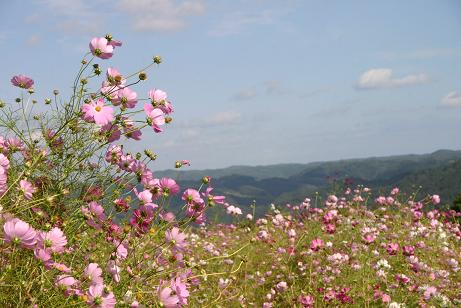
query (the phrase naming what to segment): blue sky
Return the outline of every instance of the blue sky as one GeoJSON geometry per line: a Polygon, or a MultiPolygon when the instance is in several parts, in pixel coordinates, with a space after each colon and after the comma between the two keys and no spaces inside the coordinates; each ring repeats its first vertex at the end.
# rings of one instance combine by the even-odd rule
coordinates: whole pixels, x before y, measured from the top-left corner
{"type": "Polygon", "coordinates": [[[185,1],[173,0],[28,0],[22,1],[0,1],[0,68],[0,98],[11,102],[19,93],[8,81],[15,74],[27,74],[36,80],[36,95],[38,99],[48,97],[53,89],[58,89],[64,94],[69,94],[72,79],[92,37],[111,34],[125,43],[109,61],[99,61],[103,68],[116,67],[126,74],[144,66],[155,55],[160,54],[164,60],[161,66],[150,71],[148,81],[135,90],[144,98],[151,87],[164,89],[175,106],[174,121],[162,135],[144,131],[144,142],[133,145],[135,151],[148,147],[160,154],[155,169],[170,168],[178,159],[190,159],[193,169],[212,168],[241,164],[257,165],[429,152],[439,149],[461,149],[461,1],[351,1],[189,0],[185,1]]]}

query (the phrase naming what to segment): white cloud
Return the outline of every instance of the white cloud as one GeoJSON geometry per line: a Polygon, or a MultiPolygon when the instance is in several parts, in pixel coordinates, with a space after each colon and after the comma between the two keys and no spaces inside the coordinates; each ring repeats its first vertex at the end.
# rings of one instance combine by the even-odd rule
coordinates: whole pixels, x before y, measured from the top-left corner
{"type": "Polygon", "coordinates": [[[133,29],[139,31],[176,31],[182,29],[186,26],[189,17],[203,14],[206,9],[204,0],[184,0],[180,1],[170,0],[120,0],[117,4],[116,8],[125,13],[130,14],[133,20],[132,25],[133,29]]]}
{"type": "Polygon", "coordinates": [[[418,84],[425,83],[429,81],[429,76],[423,73],[417,74],[408,75],[400,78],[393,77],[393,73],[392,69],[382,68],[375,69],[371,69],[363,73],[360,77],[357,83],[357,88],[362,89],[369,89],[386,88],[406,86],[418,84]]]}
{"type": "Polygon", "coordinates": [[[461,107],[461,92],[456,91],[452,91],[442,98],[441,103],[442,106],[451,107],[461,107]]]}

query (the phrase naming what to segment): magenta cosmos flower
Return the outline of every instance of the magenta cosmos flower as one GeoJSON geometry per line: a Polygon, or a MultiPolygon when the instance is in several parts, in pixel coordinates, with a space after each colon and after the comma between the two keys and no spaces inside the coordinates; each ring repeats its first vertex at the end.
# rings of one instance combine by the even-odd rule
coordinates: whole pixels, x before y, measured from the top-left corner
{"type": "Polygon", "coordinates": [[[63,233],[59,228],[56,227],[54,228],[48,232],[40,232],[37,237],[37,244],[40,248],[47,249],[51,250],[52,252],[61,253],[64,251],[64,248],[67,243],[67,241],[66,237],[63,233]]]}
{"type": "Polygon", "coordinates": [[[13,218],[5,223],[3,227],[4,231],[4,239],[6,243],[10,243],[19,244],[23,247],[28,248],[33,248],[36,243],[36,236],[37,232],[27,223],[17,218],[13,218]]]}
{"type": "Polygon", "coordinates": [[[90,41],[89,46],[90,50],[93,55],[102,59],[107,59],[111,57],[112,57],[114,48],[113,46],[108,44],[108,42],[106,38],[94,38],[90,41]]]}
{"type": "Polygon", "coordinates": [[[83,116],[84,120],[90,122],[94,121],[97,125],[105,125],[113,120],[113,111],[112,107],[104,105],[104,99],[99,99],[96,101],[91,101],[90,103],[82,105],[82,110],[84,114],[83,116]]]}
{"type": "Polygon", "coordinates": [[[33,79],[30,78],[24,75],[16,75],[18,76],[14,76],[11,80],[11,83],[15,86],[25,89],[28,89],[32,87],[34,83],[33,79]]]}
{"type": "Polygon", "coordinates": [[[25,198],[29,200],[32,199],[32,196],[36,189],[32,184],[26,180],[20,180],[20,189],[23,193],[25,198]]]}

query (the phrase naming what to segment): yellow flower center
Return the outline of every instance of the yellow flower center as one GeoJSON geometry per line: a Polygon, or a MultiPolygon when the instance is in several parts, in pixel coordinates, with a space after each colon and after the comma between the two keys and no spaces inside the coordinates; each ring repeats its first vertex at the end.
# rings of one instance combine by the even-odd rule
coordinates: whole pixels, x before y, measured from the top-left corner
{"type": "Polygon", "coordinates": [[[99,112],[101,111],[101,107],[100,106],[96,106],[95,109],[98,113],[99,112]]]}

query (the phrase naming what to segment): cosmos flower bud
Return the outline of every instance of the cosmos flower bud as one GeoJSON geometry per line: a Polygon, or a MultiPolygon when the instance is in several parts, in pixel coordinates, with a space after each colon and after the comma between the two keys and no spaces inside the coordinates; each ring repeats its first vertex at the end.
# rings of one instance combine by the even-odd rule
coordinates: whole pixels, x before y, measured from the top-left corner
{"type": "Polygon", "coordinates": [[[146,80],[147,78],[147,74],[144,72],[139,73],[139,76],[138,76],[140,80],[146,80]]]}
{"type": "Polygon", "coordinates": [[[56,95],[60,94],[59,93],[59,91],[57,90],[53,90],[53,94],[56,95]]]}
{"type": "Polygon", "coordinates": [[[33,88],[29,88],[28,91],[29,94],[33,94],[34,93],[34,89],[33,88]]]}
{"type": "Polygon", "coordinates": [[[171,122],[172,122],[172,118],[170,117],[165,117],[165,123],[167,123],[167,124],[171,122]]]}
{"type": "Polygon", "coordinates": [[[157,55],[158,56],[154,56],[153,59],[154,63],[159,64],[163,61],[162,60],[161,57],[157,55]]]}
{"type": "Polygon", "coordinates": [[[45,100],[45,104],[47,105],[51,104],[52,100],[50,98],[46,98],[45,100]]]}
{"type": "Polygon", "coordinates": [[[211,178],[212,177],[206,176],[205,175],[202,179],[202,183],[204,184],[208,184],[210,182],[211,178]]]}

